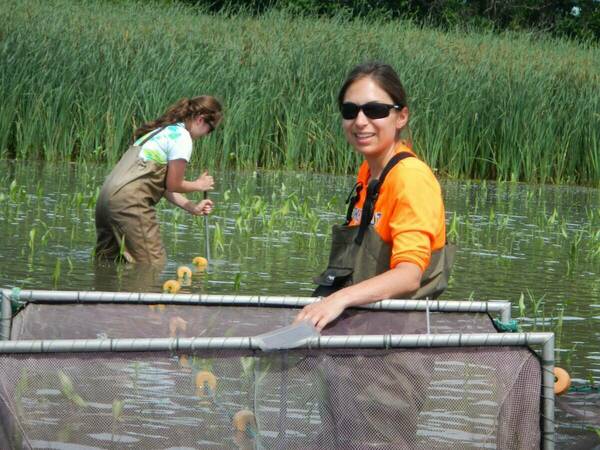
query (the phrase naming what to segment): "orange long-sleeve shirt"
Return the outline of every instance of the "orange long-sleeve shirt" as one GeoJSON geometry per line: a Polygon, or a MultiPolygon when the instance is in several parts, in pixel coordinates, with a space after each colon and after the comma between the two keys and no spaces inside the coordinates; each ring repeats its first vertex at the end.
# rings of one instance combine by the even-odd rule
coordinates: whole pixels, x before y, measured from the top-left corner
{"type": "MultiPolygon", "coordinates": [[[[446,243],[445,212],[440,184],[427,164],[415,157],[410,157],[402,160],[388,173],[381,188],[375,205],[372,223],[380,237],[392,246],[390,269],[402,262],[410,262],[416,264],[424,271],[429,264],[432,251],[442,248],[446,243]]],[[[357,179],[364,187],[354,208],[349,226],[359,226],[370,175],[369,164],[365,160],[359,170],[357,179]]],[[[414,153],[406,146],[399,144],[394,151],[414,153]]]]}

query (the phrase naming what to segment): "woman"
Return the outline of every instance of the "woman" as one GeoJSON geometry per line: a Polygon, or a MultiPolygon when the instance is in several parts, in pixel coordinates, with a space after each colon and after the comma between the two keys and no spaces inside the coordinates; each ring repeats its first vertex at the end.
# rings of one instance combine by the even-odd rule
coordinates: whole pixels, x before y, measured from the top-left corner
{"type": "Polygon", "coordinates": [[[213,202],[207,199],[194,203],[181,194],[213,189],[214,179],[206,172],[191,182],[184,179],[185,170],[192,153],[194,141],[211,133],[223,118],[221,104],[212,96],[199,96],[191,99],[183,98],[173,105],[159,118],[143,125],[135,131],[135,141],[106,179],[100,192],[96,207],[96,225],[97,233],[96,258],[116,260],[123,259],[128,262],[160,263],[166,261],[166,255],[160,236],[159,226],[156,216],[155,206],[163,196],[170,202],[194,215],[203,215],[212,212],[213,202]]]}
{"type": "Polygon", "coordinates": [[[296,321],[309,319],[319,331],[339,316],[346,308],[389,298],[436,298],[446,286],[453,253],[453,249],[446,247],[445,214],[440,185],[429,167],[417,157],[401,136],[408,126],[409,116],[405,91],[396,73],[388,64],[368,63],[354,67],[341,89],[338,98],[345,136],[352,147],[365,158],[357,176],[356,195],[352,198],[345,225],[333,227],[332,247],[328,269],[315,280],[320,286],[315,292],[315,296],[325,296],[321,300],[305,307],[297,316],[296,321]]]}

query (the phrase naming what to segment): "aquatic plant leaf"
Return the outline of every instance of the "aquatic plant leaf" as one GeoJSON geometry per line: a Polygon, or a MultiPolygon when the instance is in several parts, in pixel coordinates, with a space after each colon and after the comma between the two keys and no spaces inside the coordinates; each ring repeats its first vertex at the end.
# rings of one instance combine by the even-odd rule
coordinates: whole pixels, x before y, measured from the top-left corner
{"type": "Polygon", "coordinates": [[[124,401],[122,400],[115,399],[112,404],[112,410],[113,418],[116,420],[120,420],[120,417],[123,409],[124,401]]]}
{"type": "Polygon", "coordinates": [[[63,372],[59,370],[58,374],[61,385],[61,391],[65,397],[66,397],[77,406],[82,407],[88,406],[84,399],[76,393],[71,379],[63,372]]]}
{"type": "Polygon", "coordinates": [[[254,358],[252,357],[241,357],[240,360],[244,376],[250,379],[252,378],[254,370],[254,358]]]}

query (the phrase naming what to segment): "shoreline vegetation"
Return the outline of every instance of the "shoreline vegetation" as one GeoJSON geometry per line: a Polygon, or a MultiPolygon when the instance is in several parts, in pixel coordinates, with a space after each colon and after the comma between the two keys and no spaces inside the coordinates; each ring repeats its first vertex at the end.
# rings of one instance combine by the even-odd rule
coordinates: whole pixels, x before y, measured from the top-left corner
{"type": "Polygon", "coordinates": [[[530,33],[441,31],[419,26],[407,21],[387,21],[371,18],[299,17],[285,11],[269,11],[261,15],[209,13],[193,7],[167,2],[141,2],[42,0],[4,0],[0,18],[0,158],[7,159],[114,163],[126,149],[136,125],[161,113],[164,106],[182,97],[206,93],[218,96],[226,107],[223,128],[196,147],[193,161],[212,168],[309,170],[317,172],[354,173],[358,160],[342,136],[335,96],[348,70],[357,63],[371,58],[391,63],[398,71],[408,92],[414,148],[442,177],[600,186],[600,49],[598,44],[577,42],[530,33]]]}

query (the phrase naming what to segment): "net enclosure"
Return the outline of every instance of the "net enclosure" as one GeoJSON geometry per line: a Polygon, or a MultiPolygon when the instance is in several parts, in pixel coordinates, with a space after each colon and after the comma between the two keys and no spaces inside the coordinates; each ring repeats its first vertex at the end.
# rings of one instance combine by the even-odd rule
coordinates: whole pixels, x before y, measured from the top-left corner
{"type": "Polygon", "coordinates": [[[0,348],[0,448],[104,449],[108,448],[235,449],[522,449],[553,448],[553,335],[549,333],[498,333],[489,314],[500,314],[506,319],[511,307],[505,303],[386,300],[365,308],[348,310],[319,336],[304,340],[295,348],[264,353],[253,337],[290,324],[301,306],[316,299],[297,297],[264,297],[2,290],[3,308],[0,348]],[[541,358],[529,347],[542,345],[541,358]]]}

